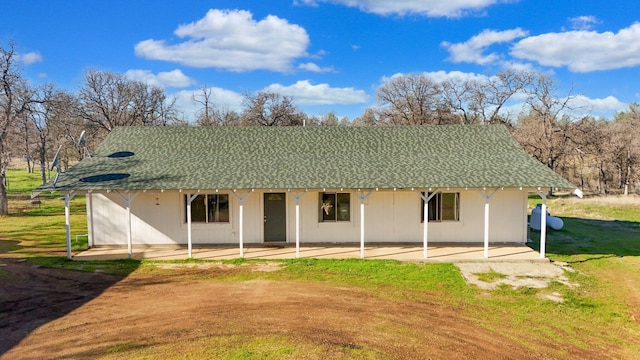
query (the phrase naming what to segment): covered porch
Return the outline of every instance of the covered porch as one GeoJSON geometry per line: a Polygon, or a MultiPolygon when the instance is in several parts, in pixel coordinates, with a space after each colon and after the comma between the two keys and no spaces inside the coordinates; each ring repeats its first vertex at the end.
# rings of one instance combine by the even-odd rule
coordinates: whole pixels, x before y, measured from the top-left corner
{"type": "MultiPolygon", "coordinates": [[[[424,259],[424,248],[419,244],[378,244],[365,246],[362,257],[360,244],[315,244],[301,245],[297,251],[295,244],[283,244],[279,246],[269,245],[256,245],[244,246],[242,257],[237,246],[192,246],[192,258],[199,260],[228,260],[243,257],[247,259],[284,259],[305,258],[334,259],[362,258],[367,259],[389,259],[403,261],[453,262],[470,261],[540,261],[549,262],[547,258],[541,258],[540,253],[523,244],[491,244],[488,249],[488,257],[485,256],[485,247],[481,244],[435,244],[428,247],[429,255],[428,259],[424,259]]],[[[131,258],[137,259],[158,260],[177,260],[189,258],[189,249],[184,246],[149,246],[133,245],[131,258]]],[[[80,260],[124,259],[129,256],[127,246],[98,246],[73,255],[73,259],[80,260]]]]}
{"type": "MultiPolygon", "coordinates": [[[[67,256],[80,260],[129,258],[168,260],[184,259],[219,260],[241,258],[254,259],[331,258],[395,259],[405,261],[423,261],[427,260],[448,262],[453,261],[490,259],[495,260],[518,260],[545,259],[545,231],[540,231],[540,251],[534,250],[524,244],[524,239],[512,238],[508,240],[493,238],[492,233],[497,227],[490,227],[489,223],[491,199],[495,196],[509,191],[503,188],[487,189],[452,189],[473,198],[478,204],[470,216],[478,220],[473,232],[477,234],[463,242],[437,241],[437,236],[431,235],[428,202],[434,196],[440,193],[440,188],[414,189],[404,191],[380,191],[376,189],[359,189],[352,191],[354,211],[351,242],[329,242],[305,241],[301,233],[301,201],[310,191],[282,191],[282,197],[291,200],[291,204],[283,207],[291,218],[282,222],[289,225],[287,241],[254,243],[245,241],[246,214],[245,201],[249,197],[258,199],[257,210],[263,195],[272,195],[273,191],[236,190],[227,192],[237,201],[237,211],[234,215],[238,231],[236,243],[214,244],[196,244],[192,239],[191,202],[201,191],[168,191],[160,194],[177,194],[178,204],[181,197],[185,198],[186,222],[180,231],[182,236],[186,235],[186,244],[143,244],[136,242],[140,237],[132,232],[132,204],[135,199],[143,202],[148,197],[157,202],[150,208],[159,208],[167,202],[164,198],[159,202],[156,192],[137,191],[113,192],[121,200],[126,212],[122,236],[126,237],[126,243],[116,245],[96,244],[92,241],[94,196],[100,194],[89,191],[84,194],[87,200],[89,231],[89,250],[76,254],[71,254],[71,230],[69,224],[69,201],[77,193],[72,191],[65,194],[65,205],[67,217],[67,256]],[[368,229],[370,225],[386,226],[384,221],[365,220],[365,212],[373,205],[365,201],[380,194],[400,193],[423,200],[423,210],[420,234],[407,242],[383,242],[369,241],[370,233],[376,233],[376,229],[368,229]]],[[[542,197],[542,206],[546,205],[546,196],[538,189],[511,189],[511,191],[521,194],[537,190],[542,197]]],[[[523,225],[526,225],[526,207],[518,206],[523,216],[523,225]]],[[[317,196],[310,196],[313,210],[317,196]]],[[[315,222],[315,213],[309,217],[315,222]]],[[[259,219],[265,213],[259,213],[259,219]]]]}

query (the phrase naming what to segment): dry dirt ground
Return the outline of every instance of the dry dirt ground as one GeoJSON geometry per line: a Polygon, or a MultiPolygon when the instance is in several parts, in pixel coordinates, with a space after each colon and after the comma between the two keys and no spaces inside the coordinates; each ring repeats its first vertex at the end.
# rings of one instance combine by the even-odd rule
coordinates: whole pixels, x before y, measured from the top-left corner
{"type": "Polygon", "coordinates": [[[324,350],[314,358],[337,358],[345,355],[345,349],[372,349],[381,358],[404,359],[549,359],[551,354],[565,353],[567,358],[597,359],[607,357],[606,353],[600,354],[566,346],[552,339],[532,339],[527,347],[516,340],[523,335],[522,329],[509,328],[499,323],[487,328],[478,319],[463,315],[456,307],[432,301],[429,294],[414,300],[387,299],[354,288],[314,282],[254,280],[244,281],[219,281],[216,276],[242,271],[273,271],[272,266],[248,268],[232,265],[159,270],[158,273],[136,272],[124,277],[95,273],[37,267],[16,259],[0,258],[0,359],[95,358],[110,354],[110,350],[119,346],[144,348],[170,344],[190,344],[204,338],[236,336],[247,338],[254,336],[284,336],[291,344],[306,344],[324,350]]]}

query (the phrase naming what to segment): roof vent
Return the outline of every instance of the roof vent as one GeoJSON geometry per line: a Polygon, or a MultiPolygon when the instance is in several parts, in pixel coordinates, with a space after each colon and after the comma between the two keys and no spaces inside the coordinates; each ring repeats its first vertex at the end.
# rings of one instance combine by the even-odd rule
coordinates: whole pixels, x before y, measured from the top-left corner
{"type": "Polygon", "coordinates": [[[95,183],[125,179],[131,176],[127,173],[109,173],[107,174],[102,174],[90,176],[79,179],[79,181],[87,183],[95,183]]]}
{"type": "Polygon", "coordinates": [[[107,156],[110,158],[121,158],[130,157],[136,154],[130,151],[117,151],[119,152],[115,152],[107,156]]]}

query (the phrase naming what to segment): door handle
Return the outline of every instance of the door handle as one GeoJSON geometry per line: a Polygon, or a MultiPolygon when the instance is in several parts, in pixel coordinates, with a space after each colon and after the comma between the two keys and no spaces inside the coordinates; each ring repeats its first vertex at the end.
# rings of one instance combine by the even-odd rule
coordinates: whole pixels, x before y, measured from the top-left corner
{"type": "Polygon", "coordinates": [[[265,214],[264,219],[265,224],[267,222],[267,218],[265,214]]]}

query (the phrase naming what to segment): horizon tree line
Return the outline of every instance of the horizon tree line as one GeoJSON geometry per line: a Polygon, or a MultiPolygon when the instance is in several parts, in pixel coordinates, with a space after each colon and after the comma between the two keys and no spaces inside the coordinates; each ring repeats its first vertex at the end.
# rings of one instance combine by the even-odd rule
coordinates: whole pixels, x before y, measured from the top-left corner
{"type": "Polygon", "coordinates": [[[611,119],[597,118],[589,115],[578,118],[569,115],[574,108],[574,94],[560,95],[553,79],[539,72],[525,70],[505,69],[492,76],[473,79],[453,78],[438,80],[421,73],[394,76],[376,91],[376,104],[355,119],[339,118],[334,112],[310,117],[297,107],[292,97],[272,92],[245,93],[240,113],[217,105],[210,88],[204,87],[193,94],[192,101],[200,107],[191,122],[179,117],[174,98],[167,95],[165,89],[127,78],[119,73],[90,69],[85,72],[78,90],[74,93],[64,92],[51,83],[34,86],[22,75],[14,43],[4,47],[0,46],[0,215],[7,213],[6,172],[12,159],[24,159],[29,172],[33,172],[38,166],[43,184],[49,179],[49,166],[55,152],[61,146],[60,161],[64,169],[84,157],[84,146],[94,150],[114,127],[124,126],[377,126],[461,124],[466,125],[504,124],[528,153],[584,190],[601,194],[640,192],[640,104],[634,103],[611,119]],[[516,98],[523,103],[523,110],[516,115],[505,110],[516,98]],[[78,137],[84,130],[85,142],[80,145],[78,137]]]}

